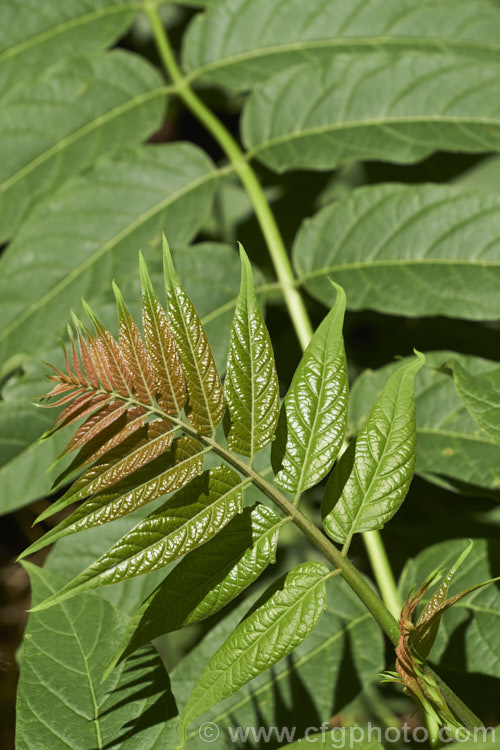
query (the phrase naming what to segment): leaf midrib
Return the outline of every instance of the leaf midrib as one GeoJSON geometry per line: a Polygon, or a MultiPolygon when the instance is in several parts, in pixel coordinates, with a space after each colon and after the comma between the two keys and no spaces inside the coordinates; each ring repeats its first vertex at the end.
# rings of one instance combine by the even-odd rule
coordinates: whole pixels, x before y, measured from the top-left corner
{"type": "MultiPolygon", "coordinates": [[[[500,118],[477,117],[449,116],[436,114],[432,115],[414,115],[373,119],[345,121],[318,126],[310,127],[301,131],[295,131],[266,139],[248,149],[245,159],[250,160],[260,153],[271,149],[275,146],[293,141],[297,141],[315,135],[320,135],[325,133],[374,127],[384,127],[388,125],[409,125],[434,123],[465,125],[483,125],[494,128],[498,126],[500,118]]],[[[432,143],[419,142],[409,137],[409,144],[422,150],[435,150],[436,145],[432,143]]],[[[484,144],[481,150],[494,150],[493,146],[484,144]]],[[[371,149],[375,155],[380,158],[380,148],[371,149]]],[[[367,148],[363,143],[362,149],[366,152],[367,148]]],[[[396,134],[391,134],[391,137],[396,137],[396,134]]]]}
{"type": "Polygon", "coordinates": [[[414,51],[441,50],[445,46],[452,50],[468,49],[472,52],[490,51],[492,55],[500,53],[500,45],[464,40],[433,37],[402,37],[394,38],[382,36],[378,37],[353,37],[338,39],[307,40],[253,49],[234,55],[225,57],[191,68],[186,77],[186,81],[193,82],[206,74],[261,57],[270,57],[288,52],[305,51],[325,48],[340,49],[350,48],[349,52],[355,52],[359,48],[374,48],[377,52],[383,44],[389,48],[406,48],[405,41],[411,47],[419,47],[414,51]]]}
{"type": "Polygon", "coordinates": [[[93,131],[107,124],[124,113],[141,105],[151,99],[171,93],[175,91],[177,85],[164,85],[134,97],[92,120],[58,141],[50,147],[26,164],[20,169],[0,184],[0,193],[5,192],[18,182],[54,156],[93,131]]]}
{"type": "Polygon", "coordinates": [[[122,3],[122,4],[103,9],[99,9],[73,19],[67,20],[16,44],[0,53],[0,64],[6,59],[10,58],[34,46],[71,29],[83,26],[96,19],[105,16],[109,16],[121,13],[126,10],[137,11],[139,10],[138,6],[132,3],[122,3]]]}
{"type": "Polygon", "coordinates": [[[0,333],[0,342],[9,336],[13,331],[71,283],[108,252],[113,249],[116,245],[158,213],[166,208],[184,195],[190,192],[206,182],[220,178],[222,171],[214,168],[207,172],[147,210],[114,236],[103,244],[82,263],[68,274],[38,300],[29,306],[0,333]]]}

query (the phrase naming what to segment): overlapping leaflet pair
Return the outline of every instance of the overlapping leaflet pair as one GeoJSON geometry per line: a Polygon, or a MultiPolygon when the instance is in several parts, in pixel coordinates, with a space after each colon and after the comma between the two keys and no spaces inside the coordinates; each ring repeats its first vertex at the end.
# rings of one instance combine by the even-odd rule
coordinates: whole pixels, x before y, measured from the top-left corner
{"type": "MultiPolygon", "coordinates": [[[[86,310],[95,328],[92,334],[76,317],[65,372],[54,370],[48,405],[64,407],[50,433],[78,421],[82,422],[62,455],[80,451],[59,480],[60,484],[77,471],[83,473],[38,521],[80,500],[78,508],[25,552],[24,556],[66,535],[112,521],[166,494],[175,493],[74,580],[33,610],[41,610],[80,592],[150,572],[182,558],[136,613],[106,673],[121,659],[152,638],[210,616],[247,587],[274,560],[280,526],[289,521],[263,504],[243,507],[243,491],[255,475],[251,465],[256,454],[271,442],[275,485],[292,494],[297,504],[302,493],[323,479],[331,469],[343,444],[347,418],[348,384],[342,329],[346,301],[344,291],[336,285],[337,301],[315,333],[295,373],[280,412],[278,381],[271,342],[255,293],[250,262],[241,248],[242,280],[231,331],[226,379],[223,389],[200,318],[177,278],[166,241],[164,255],[168,315],[153,290],[143,258],[140,262],[143,302],[142,334],[129,313],[118,287],[114,287],[119,316],[118,343],[86,305],[86,310]],[[222,461],[218,467],[204,471],[204,455],[213,451],[222,461]],[[224,418],[225,446],[215,433],[224,418]]],[[[327,483],[322,510],[325,530],[333,539],[348,545],[354,533],[380,527],[398,510],[411,480],[415,457],[414,378],[424,359],[422,355],[401,367],[387,383],[356,440],[343,455],[327,483]]],[[[185,724],[289,653],[312,631],[326,605],[325,581],[332,571],[322,563],[308,562],[295,567],[271,587],[206,666],[183,713],[185,724]]]]}

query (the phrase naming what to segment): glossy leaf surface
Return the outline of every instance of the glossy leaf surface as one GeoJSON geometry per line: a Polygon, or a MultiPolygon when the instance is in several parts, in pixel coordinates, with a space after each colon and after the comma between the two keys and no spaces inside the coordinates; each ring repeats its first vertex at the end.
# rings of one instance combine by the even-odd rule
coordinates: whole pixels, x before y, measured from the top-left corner
{"type": "Polygon", "coordinates": [[[275,481],[281,487],[297,494],[318,483],[330,470],[343,441],[347,416],[347,401],[348,383],[342,329],[346,302],[345,293],[340,287],[336,287],[337,297],[334,306],[317,329],[298,366],[282,407],[276,437],[272,447],[273,468],[277,474],[275,481]]]}
{"type": "Polygon", "coordinates": [[[238,453],[252,457],[271,440],[274,434],[279,412],[279,391],[278,380],[271,341],[264,319],[256,298],[250,263],[242,247],[241,250],[242,275],[240,292],[232,324],[226,377],[224,387],[225,394],[229,410],[229,418],[226,433],[228,446],[238,453]]]}
{"type": "Polygon", "coordinates": [[[194,307],[179,282],[173,266],[169,248],[164,238],[165,281],[167,290],[168,308],[168,319],[175,337],[185,377],[188,396],[188,402],[185,409],[189,419],[199,432],[212,432],[221,420],[225,410],[225,403],[223,390],[205,330],[194,307]]]}
{"type": "Polygon", "coordinates": [[[416,437],[414,383],[415,375],[424,363],[424,357],[419,354],[417,358],[397,370],[391,377],[378,398],[357,436],[343,455],[330,477],[324,492],[322,506],[323,526],[331,538],[340,543],[349,542],[354,533],[380,529],[398,510],[406,495],[413,476],[416,454],[416,437]]]}
{"type": "Polygon", "coordinates": [[[226,467],[218,467],[197,477],[188,485],[173,496],[157,511],[136,526],[79,576],[55,595],[44,602],[38,609],[44,609],[64,600],[78,592],[111,584],[153,571],[164,566],[209,540],[238,513],[242,511],[242,492],[241,483],[237,475],[226,467]]]}
{"type": "MultiPolygon", "coordinates": [[[[456,391],[453,381],[448,375],[430,369],[441,365],[454,357],[473,374],[485,374],[498,368],[497,363],[477,357],[461,355],[446,351],[426,352],[426,363],[431,367],[422,369],[416,374],[415,385],[417,438],[418,446],[416,468],[417,473],[438,484],[447,479],[449,488],[472,490],[476,492],[495,490],[500,486],[500,449],[493,439],[480,430],[466,409],[456,391]]],[[[399,364],[393,363],[375,371],[367,370],[353,384],[349,406],[349,421],[351,429],[357,432],[370,410],[371,406],[389,378],[399,364]]]]}
{"type": "Polygon", "coordinates": [[[323,564],[310,562],[296,567],[271,587],[271,591],[239,625],[209,661],[196,684],[182,713],[182,721],[185,727],[195,718],[235,692],[246,683],[287,655],[309,635],[326,607],[326,594],[324,580],[329,571],[323,564]]]}
{"type": "Polygon", "coordinates": [[[269,508],[261,505],[246,509],[235,518],[213,539],[184,557],[144,602],[132,619],[107,672],[117,663],[144,644],[166,633],[205,619],[220,610],[260,576],[266,567],[275,560],[279,529],[282,524],[281,518],[269,508]]]}

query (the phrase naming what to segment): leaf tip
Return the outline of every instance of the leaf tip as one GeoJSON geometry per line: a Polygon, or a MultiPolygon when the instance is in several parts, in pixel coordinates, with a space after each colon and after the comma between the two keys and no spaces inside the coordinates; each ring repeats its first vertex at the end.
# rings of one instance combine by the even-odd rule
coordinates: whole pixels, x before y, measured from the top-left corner
{"type": "Polygon", "coordinates": [[[172,257],[171,251],[167,240],[164,234],[162,235],[163,241],[163,258],[165,281],[167,287],[178,284],[178,278],[176,274],[173,262],[172,257]]]}

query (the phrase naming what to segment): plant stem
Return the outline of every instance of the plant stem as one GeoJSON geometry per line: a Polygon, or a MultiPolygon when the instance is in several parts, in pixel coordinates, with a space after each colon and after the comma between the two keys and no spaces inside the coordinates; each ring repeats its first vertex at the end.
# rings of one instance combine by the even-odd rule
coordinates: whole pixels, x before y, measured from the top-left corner
{"type": "Polygon", "coordinates": [[[363,534],[364,541],[373,569],[374,574],[383,599],[388,608],[393,616],[398,620],[401,612],[402,603],[397,590],[397,586],[391,569],[387,554],[380,535],[379,531],[370,531],[363,534]]]}
{"type": "Polygon", "coordinates": [[[312,329],[302,297],[296,286],[296,282],[281,235],[263,190],[254,172],[245,159],[245,155],[236,141],[220,120],[210,110],[189,86],[176,61],[170,43],[155,5],[146,1],[144,6],[152,28],[159,53],[166,70],[176,87],[176,92],[191,111],[207,129],[223,149],[246,190],[254,209],[269,250],[294,327],[302,348],[306,347],[312,335],[312,329]]]}
{"type": "MultiPolygon", "coordinates": [[[[239,145],[225,127],[190,87],[177,62],[156,6],[151,0],[144,0],[144,7],[150,21],[157,47],[166,71],[176,87],[176,92],[191,111],[213,136],[227,155],[235,171],[245,188],[253,206],[270,254],[289,313],[302,349],[306,348],[312,336],[313,330],[302,298],[277,224],[261,186],[239,145]]],[[[376,546],[367,543],[367,550],[373,570],[384,600],[394,614],[395,610],[395,603],[398,599],[397,589],[380,537],[376,546]]],[[[372,532],[374,540],[379,532],[372,532]]]]}
{"type": "MultiPolygon", "coordinates": [[[[158,50],[166,71],[176,87],[176,92],[190,110],[207,129],[223,149],[249,196],[267,245],[290,316],[302,349],[306,348],[313,334],[313,330],[291,266],[283,240],[263,190],[239,145],[222,123],[190,87],[176,60],[154,0],[143,0],[145,12],[149,19],[158,50]]],[[[190,434],[213,447],[214,451],[247,476],[251,476],[255,485],[280,507],[338,570],[375,618],[395,646],[399,642],[398,623],[384,603],[355,567],[300,510],[250,467],[211,438],[199,435],[193,430],[190,434]]],[[[383,581],[383,593],[394,610],[397,599],[397,588],[378,532],[374,531],[367,549],[378,585],[383,581]]],[[[468,727],[481,726],[481,722],[455,694],[435,675],[447,700],[468,727]]]]}

